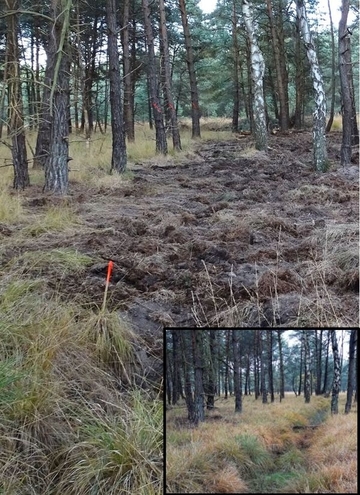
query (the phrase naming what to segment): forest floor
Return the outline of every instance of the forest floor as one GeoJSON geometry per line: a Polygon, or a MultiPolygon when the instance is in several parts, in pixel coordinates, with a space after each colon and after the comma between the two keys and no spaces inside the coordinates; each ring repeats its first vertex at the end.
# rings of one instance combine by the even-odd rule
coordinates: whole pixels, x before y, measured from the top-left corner
{"type": "Polygon", "coordinates": [[[286,393],[285,399],[280,403],[277,395],[275,403],[262,404],[260,397],[256,402],[253,396],[243,397],[243,413],[234,414],[234,397],[225,400],[222,396],[216,402],[216,410],[207,413],[205,421],[196,428],[190,427],[186,419],[186,407],[182,403],[166,412],[166,493],[357,493],[357,419],[356,404],[348,415],[343,414],[346,395],[340,394],[338,415],[330,416],[330,398],[312,396],[310,404],[304,404],[304,397],[286,393]],[[308,424],[315,428],[305,428],[308,424]]]}
{"type": "Polygon", "coordinates": [[[90,184],[77,179],[76,167],[85,167],[86,154],[76,158],[68,196],[64,199],[43,194],[41,183],[13,197],[18,198],[25,213],[19,221],[0,224],[2,277],[10,271],[29,279],[41,277],[45,288],[65,301],[75,301],[82,307],[99,307],[102,301],[107,263],[111,258],[115,264],[108,295],[108,309],[115,310],[135,327],[157,332],[164,326],[214,325],[261,326],[356,326],[358,322],[358,164],[345,169],[339,166],[340,133],[334,132],[328,136],[329,171],[320,175],[311,168],[312,138],[310,132],[271,136],[267,154],[255,150],[250,135],[234,139],[201,141],[182,157],[155,158],[131,164],[126,178],[105,176],[103,171],[92,167],[86,172],[94,176],[90,184]]]}

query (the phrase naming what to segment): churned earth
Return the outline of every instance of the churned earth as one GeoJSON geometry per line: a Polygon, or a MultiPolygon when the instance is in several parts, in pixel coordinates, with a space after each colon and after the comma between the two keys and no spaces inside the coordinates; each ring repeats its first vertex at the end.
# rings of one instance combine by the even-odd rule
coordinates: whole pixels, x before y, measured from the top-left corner
{"type": "Polygon", "coordinates": [[[22,271],[24,277],[42,277],[47,290],[56,292],[64,300],[76,301],[84,307],[99,307],[102,303],[108,259],[115,261],[106,305],[142,332],[148,333],[149,339],[164,326],[306,326],[358,326],[358,165],[343,169],[339,164],[341,134],[332,132],[328,140],[330,170],[322,174],[312,170],[312,137],[310,132],[270,136],[268,153],[255,151],[250,136],[240,136],[228,141],[209,141],[197,143],[193,151],[180,159],[155,160],[130,165],[132,178],[90,186],[72,179],[69,197],[62,199],[42,194],[40,185],[23,192],[22,202],[34,225],[51,207],[73,213],[76,221],[63,231],[30,228],[22,224],[0,227],[2,267],[15,266],[22,271]],[[61,264],[29,261],[29,254],[48,252],[74,252],[85,257],[85,263],[72,269],[61,264]]]}

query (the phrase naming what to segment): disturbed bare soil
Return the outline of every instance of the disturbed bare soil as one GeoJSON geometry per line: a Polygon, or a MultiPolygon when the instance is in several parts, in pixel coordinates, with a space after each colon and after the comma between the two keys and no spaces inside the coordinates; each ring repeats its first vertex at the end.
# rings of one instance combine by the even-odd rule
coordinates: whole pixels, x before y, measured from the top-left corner
{"type": "Polygon", "coordinates": [[[71,207],[81,220],[80,226],[66,234],[53,232],[18,240],[15,226],[0,234],[6,242],[2,263],[6,264],[23,252],[69,247],[89,256],[91,260],[83,273],[63,273],[54,267],[41,267],[41,276],[46,278],[49,290],[56,290],[64,299],[79,300],[78,304],[100,306],[103,296],[107,261],[113,259],[115,266],[109,290],[108,306],[139,329],[153,332],[165,326],[214,325],[265,326],[353,326],[358,324],[358,165],[343,169],[339,164],[340,134],[333,133],[328,140],[330,170],[322,174],[315,172],[311,164],[312,152],[311,133],[271,136],[268,154],[255,151],[248,136],[223,142],[213,141],[198,143],[194,152],[179,161],[137,163],[133,168],[134,179],[108,187],[90,188],[72,180],[70,194],[65,200],[44,195],[38,185],[24,193],[24,205],[30,214],[43,212],[52,205],[71,207]]]}

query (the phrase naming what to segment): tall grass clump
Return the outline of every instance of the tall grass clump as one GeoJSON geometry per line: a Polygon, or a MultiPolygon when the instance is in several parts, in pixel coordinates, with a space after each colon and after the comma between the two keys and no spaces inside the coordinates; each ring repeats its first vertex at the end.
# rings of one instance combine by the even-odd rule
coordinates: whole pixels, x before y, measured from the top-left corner
{"type": "Polygon", "coordinates": [[[68,205],[65,204],[60,207],[58,206],[50,206],[43,215],[37,215],[35,219],[30,225],[25,228],[25,233],[35,237],[48,232],[65,232],[80,224],[80,220],[74,210],[68,205]]]}
{"type": "MultiPolygon", "coordinates": [[[[107,315],[107,338],[96,342],[88,327],[95,322],[93,312],[73,302],[65,302],[47,287],[44,280],[24,278],[20,268],[15,264],[11,273],[0,273],[0,431],[1,439],[0,462],[0,494],[32,494],[55,495],[89,493],[128,495],[132,493],[159,495],[163,492],[162,402],[146,391],[146,383],[143,379],[144,389],[135,391],[133,372],[141,373],[141,367],[132,368],[134,340],[130,331],[116,322],[112,315],[107,315]]],[[[66,263],[75,256],[73,252],[61,252],[56,261],[66,263]]],[[[79,259],[79,270],[88,260],[79,259]]]]}
{"type": "Polygon", "coordinates": [[[10,193],[6,188],[0,189],[0,222],[8,224],[15,223],[23,219],[24,215],[23,208],[21,202],[21,198],[18,194],[10,193]]]}

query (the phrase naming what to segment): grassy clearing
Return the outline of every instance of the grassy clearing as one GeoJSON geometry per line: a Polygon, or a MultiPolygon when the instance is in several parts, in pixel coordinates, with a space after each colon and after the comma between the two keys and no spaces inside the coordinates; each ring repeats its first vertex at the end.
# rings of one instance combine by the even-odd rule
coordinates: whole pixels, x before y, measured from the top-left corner
{"type": "MultiPolygon", "coordinates": [[[[195,429],[186,428],[181,420],[186,414],[184,407],[176,407],[166,413],[167,451],[166,467],[167,493],[304,493],[309,492],[356,493],[357,455],[356,413],[352,412],[348,415],[329,416],[330,400],[322,397],[312,397],[310,404],[304,404],[303,398],[287,394],[284,402],[264,405],[250,397],[244,397],[243,413],[236,415],[233,411],[233,401],[220,399],[218,409],[208,415],[208,420],[195,429]],[[324,421],[309,438],[309,429],[294,430],[293,426],[320,424],[324,421]]],[[[344,411],[345,397],[344,393],[340,400],[340,411],[344,411]]]]}

